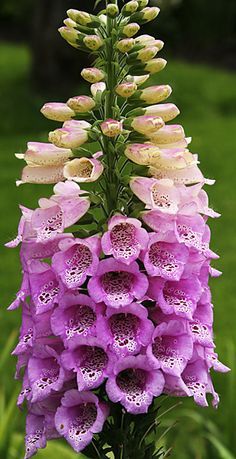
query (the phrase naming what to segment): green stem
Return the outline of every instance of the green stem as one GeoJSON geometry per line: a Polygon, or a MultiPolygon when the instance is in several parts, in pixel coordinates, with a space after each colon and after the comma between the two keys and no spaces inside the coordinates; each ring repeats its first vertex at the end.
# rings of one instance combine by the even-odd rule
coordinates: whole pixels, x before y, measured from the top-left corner
{"type": "MultiPolygon", "coordinates": [[[[106,57],[107,91],[105,103],[105,119],[113,118],[114,114],[113,108],[116,101],[115,88],[117,84],[116,63],[117,56],[115,51],[116,39],[112,34],[112,30],[117,28],[117,20],[109,17],[107,19],[107,28],[106,57]]],[[[106,181],[106,192],[107,210],[109,215],[117,206],[117,202],[115,190],[118,185],[117,181],[117,177],[115,173],[116,163],[116,157],[114,154],[113,148],[115,145],[114,141],[104,136],[104,148],[107,162],[106,181]]],[[[112,3],[117,4],[116,0],[112,2],[112,3]]],[[[111,3],[106,0],[106,4],[111,3]]]]}

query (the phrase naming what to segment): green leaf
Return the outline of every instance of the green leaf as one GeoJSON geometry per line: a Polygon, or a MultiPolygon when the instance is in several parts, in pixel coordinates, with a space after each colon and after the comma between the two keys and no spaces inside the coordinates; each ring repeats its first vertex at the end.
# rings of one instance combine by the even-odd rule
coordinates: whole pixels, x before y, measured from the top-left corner
{"type": "Polygon", "coordinates": [[[220,459],[235,459],[235,455],[234,457],[229,450],[220,442],[220,440],[211,434],[207,434],[206,437],[211,443],[214,446],[218,453],[220,459]]]}

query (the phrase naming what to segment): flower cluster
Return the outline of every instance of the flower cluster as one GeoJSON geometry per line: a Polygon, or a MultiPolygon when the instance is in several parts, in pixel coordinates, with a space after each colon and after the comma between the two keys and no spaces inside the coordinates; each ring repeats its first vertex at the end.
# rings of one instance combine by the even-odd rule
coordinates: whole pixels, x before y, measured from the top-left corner
{"type": "Polygon", "coordinates": [[[165,125],[179,114],[178,108],[172,103],[162,103],[172,92],[168,85],[141,87],[151,75],[163,69],[167,61],[155,56],[163,48],[163,42],[148,35],[133,38],[142,24],[156,17],[160,9],[147,7],[148,0],[126,2],[120,13],[116,4],[107,4],[106,14],[95,16],[76,10],[70,10],[60,33],[74,47],[97,54],[96,66],[82,70],[82,77],[90,83],[92,96],[74,96],[65,103],[46,103],[41,111],[48,118],[65,124],[49,134],[49,143],[29,142],[26,154],[17,156],[26,161],[20,183],[54,183],[54,195],[40,199],[38,208],[34,210],[21,206],[22,215],[17,237],[6,246],[15,247],[21,243],[21,257],[23,273],[22,285],[10,309],[22,306],[22,323],[19,342],[13,353],[18,357],[16,377],[23,375],[23,387],[18,399],[19,407],[27,400],[28,412],[26,427],[26,459],[45,446],[48,439],[64,437],[77,453],[85,448],[102,428],[109,415],[109,401],[121,404],[129,414],[146,413],[155,398],[161,395],[192,396],[198,405],[207,406],[207,393],[213,394],[213,406],[218,406],[219,398],[213,386],[209,370],[224,372],[229,369],[219,362],[213,339],[213,309],[208,281],[210,276],[217,277],[220,273],[211,266],[211,261],[219,257],[210,249],[210,230],[206,219],[219,215],[208,206],[208,198],[203,186],[214,182],[204,178],[198,166],[198,157],[187,149],[190,142],[180,124],[165,125]],[[95,155],[90,152],[89,143],[95,143],[92,149],[101,147],[95,155]],[[88,181],[86,192],[78,185],[88,181]],[[119,65],[112,66],[114,58],[119,65]],[[116,26],[117,35],[111,33],[116,26]],[[144,175],[136,175],[139,169],[144,175]]]}

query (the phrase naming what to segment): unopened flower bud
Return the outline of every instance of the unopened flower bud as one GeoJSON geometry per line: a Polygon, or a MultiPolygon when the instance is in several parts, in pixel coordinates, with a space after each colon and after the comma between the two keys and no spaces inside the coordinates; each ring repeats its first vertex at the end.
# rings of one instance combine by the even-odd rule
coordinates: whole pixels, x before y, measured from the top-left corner
{"type": "Polygon", "coordinates": [[[95,83],[99,82],[105,78],[105,75],[103,71],[97,68],[93,67],[89,68],[84,68],[81,73],[82,77],[87,81],[90,83],[95,83]]]}
{"type": "Polygon", "coordinates": [[[116,17],[119,13],[119,9],[117,5],[113,4],[108,4],[106,8],[106,12],[107,16],[112,18],[116,17]]]}
{"type": "Polygon", "coordinates": [[[100,82],[98,83],[92,84],[90,88],[92,94],[95,99],[96,97],[98,92],[104,92],[106,88],[106,84],[104,82],[100,82]]]}
{"type": "Polygon", "coordinates": [[[160,11],[161,10],[157,7],[147,7],[139,11],[138,11],[131,16],[131,19],[141,24],[144,24],[153,20],[156,18],[160,11]]]}
{"type": "Polygon", "coordinates": [[[130,64],[135,63],[135,61],[137,61],[146,62],[155,57],[158,51],[156,47],[151,47],[153,46],[149,47],[146,47],[136,52],[130,54],[127,59],[127,63],[130,64]]]}
{"type": "Polygon", "coordinates": [[[68,42],[72,44],[76,44],[78,42],[80,33],[73,28],[69,27],[60,27],[58,30],[61,36],[68,42]]]}
{"type": "Polygon", "coordinates": [[[108,137],[115,137],[121,133],[122,131],[122,122],[113,119],[109,119],[100,124],[100,126],[103,134],[108,137]]]}
{"type": "Polygon", "coordinates": [[[135,44],[135,40],[132,38],[128,38],[126,39],[120,40],[117,44],[117,48],[120,52],[125,53],[127,53],[131,51],[135,44]]]}
{"type": "Polygon", "coordinates": [[[65,25],[66,26],[70,28],[76,28],[77,24],[76,22],[69,18],[66,18],[63,22],[65,25]]]}
{"type": "Polygon", "coordinates": [[[185,135],[183,127],[180,125],[168,125],[163,127],[151,135],[150,136],[151,142],[153,139],[153,142],[160,144],[168,144],[175,143],[184,139],[185,135]]]}
{"type": "Polygon", "coordinates": [[[80,158],[76,158],[66,164],[63,171],[65,179],[72,180],[79,183],[84,182],[93,182],[97,180],[103,172],[104,167],[101,162],[93,158],[89,158],[84,157],[80,158]]]}
{"type": "Polygon", "coordinates": [[[137,11],[137,10],[139,6],[138,2],[134,0],[132,0],[125,4],[121,11],[121,12],[124,16],[128,16],[132,14],[137,11]]]}
{"type": "Polygon", "coordinates": [[[170,121],[176,117],[177,117],[180,112],[176,105],[171,103],[166,103],[168,104],[161,104],[153,105],[149,106],[142,110],[144,110],[145,115],[159,116],[166,122],[170,121]]]}
{"type": "Polygon", "coordinates": [[[67,104],[63,103],[48,103],[44,104],[40,111],[47,118],[51,120],[63,122],[69,120],[74,116],[75,116],[75,113],[67,104]]]}
{"type": "Polygon", "coordinates": [[[172,91],[171,87],[168,85],[161,85],[159,86],[153,86],[146,88],[141,91],[140,99],[147,103],[151,104],[155,104],[159,102],[161,102],[167,98],[168,98],[172,91]]]}
{"type": "Polygon", "coordinates": [[[156,131],[164,126],[164,122],[162,118],[157,116],[153,116],[143,115],[144,116],[139,116],[134,118],[131,122],[131,127],[136,131],[142,134],[147,135],[156,132],[156,131]]]}
{"type": "Polygon", "coordinates": [[[135,144],[130,144],[126,146],[125,152],[124,152],[126,157],[135,163],[139,165],[151,165],[155,164],[158,159],[159,159],[161,152],[159,148],[157,146],[145,144],[133,143],[135,144]]]}
{"type": "Polygon", "coordinates": [[[81,11],[74,9],[69,9],[67,12],[68,17],[74,21],[84,26],[95,28],[99,27],[101,24],[98,16],[95,16],[86,12],[81,11]]]}
{"type": "Polygon", "coordinates": [[[82,130],[76,129],[60,128],[62,129],[56,129],[56,130],[49,133],[49,141],[51,142],[58,147],[62,148],[66,148],[73,149],[78,148],[86,142],[87,142],[88,138],[88,134],[86,130],[80,129],[82,130]]]}
{"type": "Polygon", "coordinates": [[[70,120],[63,123],[63,128],[74,130],[79,129],[89,129],[91,128],[91,124],[88,122],[84,120],[70,120]]]}
{"type": "Polygon", "coordinates": [[[138,23],[130,23],[125,26],[124,26],[122,31],[123,35],[129,38],[133,37],[140,29],[140,27],[138,23]]]}
{"type": "Polygon", "coordinates": [[[90,111],[95,107],[95,103],[93,99],[91,97],[87,96],[76,96],[71,98],[67,101],[67,105],[73,110],[77,113],[85,113],[90,111]]]}
{"type": "Polygon", "coordinates": [[[84,37],[83,42],[85,46],[89,49],[93,51],[96,51],[101,48],[104,44],[103,39],[96,35],[88,35],[84,37]]]}
{"type": "Polygon", "coordinates": [[[142,34],[144,35],[141,35],[135,38],[135,43],[137,44],[149,46],[152,46],[152,43],[155,42],[155,38],[154,37],[147,34],[142,34]]]}
{"type": "Polygon", "coordinates": [[[154,74],[159,72],[164,69],[167,63],[167,62],[165,59],[161,58],[155,58],[157,59],[153,59],[147,62],[145,66],[145,70],[149,72],[150,74],[154,74]]]}
{"type": "Polygon", "coordinates": [[[127,83],[122,83],[117,86],[116,89],[116,93],[120,96],[124,98],[128,98],[135,94],[135,93],[137,89],[137,85],[133,82],[125,82],[127,83]]]}

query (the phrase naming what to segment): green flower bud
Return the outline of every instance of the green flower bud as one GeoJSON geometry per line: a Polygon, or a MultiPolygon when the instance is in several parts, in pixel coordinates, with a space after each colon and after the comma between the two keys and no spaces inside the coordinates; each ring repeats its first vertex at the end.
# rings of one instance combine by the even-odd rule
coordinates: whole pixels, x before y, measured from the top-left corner
{"type": "Polygon", "coordinates": [[[96,28],[100,26],[101,24],[99,18],[99,17],[93,15],[86,12],[81,11],[74,9],[69,9],[67,12],[68,17],[79,24],[83,26],[91,27],[96,28]]]}
{"type": "Polygon", "coordinates": [[[92,51],[96,51],[100,49],[104,44],[103,40],[98,36],[96,35],[87,35],[83,40],[84,45],[89,49],[92,51]]]}
{"type": "Polygon", "coordinates": [[[112,18],[116,17],[119,13],[119,9],[117,5],[113,4],[108,4],[106,8],[106,12],[107,16],[111,17],[112,18]]]}
{"type": "Polygon", "coordinates": [[[77,25],[76,22],[69,18],[67,18],[62,22],[66,25],[65,26],[72,28],[76,28],[77,25]]]}
{"type": "Polygon", "coordinates": [[[117,48],[120,52],[125,53],[127,53],[131,51],[135,44],[135,40],[132,38],[128,38],[126,39],[120,40],[117,44],[117,48]]]}
{"type": "Polygon", "coordinates": [[[122,34],[127,37],[129,38],[134,36],[140,29],[140,28],[139,24],[135,23],[130,23],[123,27],[122,34]]]}
{"type": "Polygon", "coordinates": [[[137,11],[139,5],[137,1],[133,0],[131,0],[122,8],[121,13],[125,16],[129,16],[135,12],[137,11]]]}
{"type": "Polygon", "coordinates": [[[161,10],[157,7],[147,7],[140,11],[139,11],[135,13],[131,16],[132,21],[136,21],[141,24],[144,24],[153,20],[156,18],[160,11],[161,10]]]}
{"type": "Polygon", "coordinates": [[[105,75],[103,71],[97,68],[93,67],[91,68],[84,68],[81,73],[81,76],[87,81],[92,84],[95,83],[99,82],[105,78],[105,75]]]}
{"type": "Polygon", "coordinates": [[[158,51],[156,47],[150,47],[152,46],[143,48],[137,52],[136,53],[132,53],[128,56],[127,61],[128,65],[129,64],[135,63],[135,61],[147,62],[148,61],[155,57],[158,51]]]}
{"type": "Polygon", "coordinates": [[[150,74],[154,74],[159,72],[164,69],[167,63],[166,59],[158,58],[157,59],[153,59],[147,62],[145,66],[145,70],[149,72],[150,74]]]}
{"type": "Polygon", "coordinates": [[[72,28],[68,27],[62,27],[58,29],[58,30],[62,37],[63,38],[68,42],[72,44],[76,44],[79,40],[80,39],[79,34],[80,36],[79,32],[72,28]]]}

